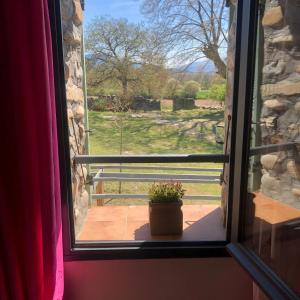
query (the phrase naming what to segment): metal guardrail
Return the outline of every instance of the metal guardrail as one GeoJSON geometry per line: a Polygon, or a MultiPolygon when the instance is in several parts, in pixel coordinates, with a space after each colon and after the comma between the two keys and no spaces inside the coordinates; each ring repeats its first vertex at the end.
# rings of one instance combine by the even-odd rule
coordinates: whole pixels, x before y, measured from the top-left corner
{"type": "Polygon", "coordinates": [[[116,169],[139,170],[166,170],[185,171],[205,172],[220,172],[223,170],[220,168],[204,168],[184,167],[176,167],[156,166],[138,166],[118,165],[93,165],[92,164],[91,169],[97,169],[95,170],[104,169],[116,169]]]}
{"type": "Polygon", "coordinates": [[[111,156],[101,155],[97,156],[83,155],[75,156],[75,163],[80,164],[85,164],[108,163],[193,163],[199,162],[206,163],[211,162],[218,163],[229,162],[229,156],[222,154],[183,154],[181,155],[117,155],[111,156]]]}
{"type": "MultiPolygon", "coordinates": [[[[92,194],[92,199],[96,200],[99,199],[149,199],[149,195],[145,194],[106,194],[102,193],[104,194],[92,194]]],[[[183,200],[203,201],[204,200],[221,200],[221,196],[213,195],[188,195],[183,197],[183,200]]]]}
{"type": "MultiPolygon", "coordinates": [[[[179,174],[153,173],[105,172],[104,169],[129,170],[151,170],[188,172],[222,172],[222,168],[205,168],[161,166],[137,166],[125,165],[124,164],[166,163],[221,163],[229,161],[229,156],[221,154],[183,154],[181,155],[138,155],[92,156],[83,155],[75,157],[75,163],[80,164],[92,164],[91,169],[93,169],[93,182],[97,183],[96,188],[96,193],[91,195],[93,200],[100,200],[100,206],[104,204],[103,200],[108,199],[148,199],[148,195],[144,194],[111,194],[105,193],[103,183],[107,181],[128,182],[151,182],[174,181],[179,181],[183,183],[192,183],[219,184],[220,180],[220,175],[196,174],[179,174]],[[113,164],[123,164],[123,165],[111,165],[113,164]]],[[[183,200],[221,200],[221,197],[217,195],[186,195],[183,200]]]]}
{"type": "Polygon", "coordinates": [[[296,146],[300,144],[299,143],[293,142],[290,143],[278,144],[264,145],[252,148],[251,148],[249,152],[250,156],[266,154],[276,152],[284,151],[297,150],[296,146]]]}
{"type": "Polygon", "coordinates": [[[156,182],[175,181],[179,181],[183,183],[210,183],[215,184],[220,182],[220,176],[216,175],[209,175],[187,174],[184,175],[180,174],[175,174],[153,173],[129,173],[121,172],[123,173],[115,172],[98,172],[94,178],[94,182],[101,181],[107,181],[130,182],[156,182]]]}
{"type": "MultiPolygon", "coordinates": [[[[140,166],[118,165],[96,165],[90,167],[95,170],[93,178],[93,182],[115,181],[122,182],[151,182],[168,181],[172,180],[187,183],[208,183],[215,184],[220,182],[220,177],[216,175],[190,174],[177,174],[155,173],[139,173],[117,172],[106,172],[100,171],[105,169],[132,170],[169,170],[203,172],[221,172],[223,169],[215,168],[203,168],[181,167],[157,166],[140,166]]],[[[82,155],[75,157],[75,163],[80,164],[125,164],[166,163],[229,163],[229,155],[219,154],[182,154],[180,155],[118,155],[110,156],[102,155],[98,156],[82,155]]],[[[291,142],[291,143],[268,145],[264,145],[250,149],[249,156],[260,155],[282,151],[297,151],[297,146],[300,143],[291,142]]],[[[147,199],[149,195],[141,194],[106,194],[103,189],[102,193],[92,194],[92,199],[147,199]]],[[[220,200],[221,196],[207,195],[187,195],[183,199],[198,200],[220,200]]]]}

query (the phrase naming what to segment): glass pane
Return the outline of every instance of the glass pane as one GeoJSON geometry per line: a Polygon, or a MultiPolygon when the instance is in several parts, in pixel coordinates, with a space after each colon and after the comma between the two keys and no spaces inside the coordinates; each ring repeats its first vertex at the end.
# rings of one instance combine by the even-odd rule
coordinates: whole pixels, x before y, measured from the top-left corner
{"type": "Polygon", "coordinates": [[[225,87],[233,85],[233,78],[236,18],[234,5],[230,8],[226,6],[226,1],[204,1],[198,8],[199,1],[139,0],[134,1],[112,0],[61,0],[62,17],[70,149],[72,170],[73,210],[76,241],[166,240],[225,241],[226,233],[223,220],[226,200],[221,209],[222,189],[220,179],[223,169],[224,149],[230,139],[224,136],[224,130],[229,131],[224,115],[230,115],[232,90],[225,87]],[[171,211],[158,222],[161,231],[152,230],[152,216],[156,206],[150,205],[149,199],[159,194],[159,188],[163,188],[168,195],[181,185],[184,190],[182,201],[177,201],[182,195],[175,193],[175,199],[182,208],[171,211]],[[212,154],[221,155],[223,159],[216,161],[167,163],[163,159],[159,163],[143,161],[133,163],[123,158],[141,155],[147,158],[151,155],[167,157],[193,154],[212,154]],[[108,157],[106,161],[76,161],[79,155],[108,157]],[[165,231],[175,216],[184,231],[165,231]],[[153,184],[163,183],[154,192],[150,189],[153,184]],[[123,161],[117,162],[111,159],[118,154],[123,161]]]}
{"type": "Polygon", "coordinates": [[[300,145],[300,41],[300,8],[299,1],[276,1],[266,0],[262,8],[258,26],[258,33],[256,68],[254,91],[252,102],[252,115],[251,148],[260,147],[255,150],[250,151],[249,163],[248,194],[246,212],[246,221],[245,244],[257,254],[290,286],[300,295],[300,257],[299,253],[300,245],[300,145]]]}

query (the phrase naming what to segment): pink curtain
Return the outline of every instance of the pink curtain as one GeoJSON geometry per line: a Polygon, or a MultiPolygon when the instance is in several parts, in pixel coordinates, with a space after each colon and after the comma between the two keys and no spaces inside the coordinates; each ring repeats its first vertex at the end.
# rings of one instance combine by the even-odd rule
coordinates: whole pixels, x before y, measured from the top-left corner
{"type": "Polygon", "coordinates": [[[63,287],[63,274],[61,218],[59,174],[55,106],[51,37],[47,0],[10,0],[1,2],[0,35],[0,153],[0,285],[0,300],[19,300],[23,299],[34,300],[62,299],[63,287]]]}

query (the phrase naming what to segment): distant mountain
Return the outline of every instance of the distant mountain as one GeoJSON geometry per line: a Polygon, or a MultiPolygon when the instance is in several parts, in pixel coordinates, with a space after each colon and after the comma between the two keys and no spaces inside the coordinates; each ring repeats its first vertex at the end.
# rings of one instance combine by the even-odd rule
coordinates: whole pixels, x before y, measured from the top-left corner
{"type": "Polygon", "coordinates": [[[216,71],[216,69],[214,65],[211,61],[208,61],[204,62],[195,62],[189,65],[186,65],[178,67],[170,68],[171,71],[176,72],[195,73],[201,72],[208,73],[215,73],[216,71]]]}
{"type": "Polygon", "coordinates": [[[187,67],[187,72],[191,73],[200,72],[211,73],[215,73],[216,71],[215,65],[211,61],[207,61],[205,62],[196,62],[187,67]]]}

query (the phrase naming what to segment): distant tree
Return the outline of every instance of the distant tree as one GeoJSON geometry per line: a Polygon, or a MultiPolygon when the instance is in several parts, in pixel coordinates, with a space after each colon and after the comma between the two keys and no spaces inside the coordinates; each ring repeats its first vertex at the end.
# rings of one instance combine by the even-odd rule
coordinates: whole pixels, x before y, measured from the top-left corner
{"type": "Polygon", "coordinates": [[[195,81],[199,82],[202,90],[208,90],[211,86],[213,82],[213,77],[211,73],[202,72],[198,72],[195,77],[195,81]]]}
{"type": "Polygon", "coordinates": [[[161,38],[163,38],[168,45],[171,53],[176,53],[182,60],[187,62],[196,61],[205,57],[213,62],[217,70],[218,74],[224,78],[226,77],[226,64],[223,58],[222,51],[227,45],[228,12],[225,8],[226,0],[143,0],[142,9],[143,14],[148,17],[155,27],[160,33],[161,38]]]}
{"type": "Polygon", "coordinates": [[[172,99],[176,96],[178,96],[182,88],[180,81],[174,78],[170,78],[167,82],[165,87],[164,96],[165,98],[172,99]]]}
{"type": "Polygon", "coordinates": [[[107,81],[118,83],[121,87],[121,97],[122,101],[128,102],[128,94],[129,86],[133,84],[139,80],[138,75],[138,68],[155,60],[158,47],[157,37],[151,32],[147,32],[141,25],[130,24],[126,19],[109,19],[101,17],[94,19],[87,29],[86,42],[86,51],[89,61],[90,67],[88,71],[88,83],[92,86],[96,86],[102,84],[107,81]]]}
{"type": "Polygon", "coordinates": [[[188,81],[186,82],[185,82],[182,93],[182,96],[189,98],[194,98],[194,100],[197,96],[198,90],[199,92],[200,87],[199,83],[195,81],[188,81]]]}
{"type": "Polygon", "coordinates": [[[139,72],[139,82],[137,82],[134,93],[137,94],[156,99],[159,99],[163,97],[164,88],[167,82],[168,76],[167,71],[163,65],[146,64],[138,70],[139,72]]]}

